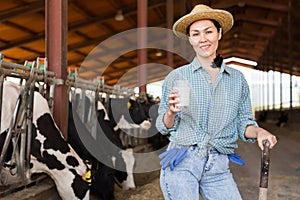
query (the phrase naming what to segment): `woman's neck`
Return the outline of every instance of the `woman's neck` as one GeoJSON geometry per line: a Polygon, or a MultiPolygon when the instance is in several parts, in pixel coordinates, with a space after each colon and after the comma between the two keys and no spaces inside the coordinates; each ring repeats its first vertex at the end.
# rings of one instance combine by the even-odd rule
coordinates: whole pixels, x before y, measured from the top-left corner
{"type": "Polygon", "coordinates": [[[200,59],[198,56],[198,59],[200,63],[204,70],[206,70],[210,76],[211,80],[210,84],[214,85],[216,78],[220,70],[220,68],[216,67],[212,67],[214,58],[213,60],[211,57],[205,58],[201,57],[200,59]]]}
{"type": "Polygon", "coordinates": [[[198,59],[201,65],[204,69],[208,69],[212,67],[213,62],[214,58],[210,57],[205,57],[207,58],[197,56],[198,59]]]}

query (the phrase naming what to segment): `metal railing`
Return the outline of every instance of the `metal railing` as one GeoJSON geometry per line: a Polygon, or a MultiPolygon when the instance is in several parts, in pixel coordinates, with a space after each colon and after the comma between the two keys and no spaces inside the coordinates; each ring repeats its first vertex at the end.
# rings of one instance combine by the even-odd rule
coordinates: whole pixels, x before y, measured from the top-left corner
{"type": "MultiPolygon", "coordinates": [[[[12,159],[10,162],[9,166],[16,167],[17,172],[17,177],[22,181],[30,179],[30,159],[31,147],[33,118],[34,92],[38,84],[39,86],[39,91],[45,95],[48,86],[49,92],[48,97],[48,101],[51,112],[53,108],[54,86],[59,82],[56,78],[54,72],[47,71],[47,58],[39,58],[35,61],[27,61],[22,65],[4,61],[4,56],[0,52],[0,122],[2,122],[2,108],[4,99],[3,96],[4,83],[7,77],[17,78],[19,81],[20,92],[13,113],[7,132],[0,156],[0,174],[3,168],[9,145],[12,143],[13,147],[12,159]]],[[[0,124],[0,130],[2,128],[0,124]]]]}

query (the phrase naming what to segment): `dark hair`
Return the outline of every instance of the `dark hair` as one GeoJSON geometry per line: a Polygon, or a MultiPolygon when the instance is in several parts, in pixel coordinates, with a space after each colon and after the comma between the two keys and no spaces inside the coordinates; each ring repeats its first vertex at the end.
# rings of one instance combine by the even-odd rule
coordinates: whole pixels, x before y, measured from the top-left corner
{"type": "Polygon", "coordinates": [[[219,53],[218,55],[217,53],[216,58],[214,58],[212,65],[213,68],[218,68],[216,67],[220,68],[223,62],[223,59],[221,55],[219,53]]]}
{"type": "MultiPolygon", "coordinates": [[[[218,32],[220,32],[221,25],[219,24],[220,23],[213,19],[207,19],[211,21],[212,21],[214,25],[217,29],[218,32]]],[[[189,35],[190,27],[195,21],[191,23],[190,23],[188,27],[187,25],[186,31],[186,35],[190,36],[189,35]]]]}

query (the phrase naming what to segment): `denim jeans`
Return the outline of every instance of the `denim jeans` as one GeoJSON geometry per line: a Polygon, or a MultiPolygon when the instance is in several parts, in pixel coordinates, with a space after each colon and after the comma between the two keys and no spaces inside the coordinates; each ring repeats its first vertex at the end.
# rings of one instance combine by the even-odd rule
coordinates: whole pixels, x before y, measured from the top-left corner
{"type": "Polygon", "coordinates": [[[160,184],[165,200],[199,200],[199,194],[201,194],[203,200],[240,200],[242,199],[229,168],[229,160],[227,155],[221,154],[213,149],[209,149],[206,156],[201,156],[196,152],[200,148],[196,146],[191,146],[188,151],[186,157],[175,167],[172,172],[168,166],[165,170],[161,169],[160,180],[160,184]]]}

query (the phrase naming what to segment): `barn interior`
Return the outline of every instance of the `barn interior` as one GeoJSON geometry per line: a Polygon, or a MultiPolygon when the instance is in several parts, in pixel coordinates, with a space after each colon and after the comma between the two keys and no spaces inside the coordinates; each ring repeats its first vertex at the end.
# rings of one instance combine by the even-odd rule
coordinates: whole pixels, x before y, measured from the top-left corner
{"type": "MultiPolygon", "coordinates": [[[[235,21],[232,30],[225,34],[220,43],[219,52],[224,59],[228,59],[227,64],[232,64],[265,72],[273,71],[289,75],[291,84],[287,88],[282,86],[274,89],[281,100],[278,105],[263,105],[256,110],[256,117],[261,120],[260,124],[273,131],[279,138],[279,147],[273,151],[274,155],[274,161],[271,165],[270,196],[274,199],[300,199],[300,194],[296,186],[300,184],[300,174],[299,151],[300,136],[298,131],[300,111],[292,93],[292,87],[293,77],[300,77],[300,63],[298,59],[300,52],[300,28],[300,0],[294,0],[133,0],[89,0],[85,1],[75,0],[2,0],[0,8],[0,41],[1,63],[10,63],[22,65],[29,61],[35,61],[39,58],[48,58],[48,70],[56,74],[56,78],[61,81],[56,86],[54,102],[54,118],[66,138],[67,126],[67,83],[74,72],[80,79],[91,82],[92,87],[95,79],[100,79],[107,88],[112,89],[131,91],[135,88],[139,88],[139,93],[147,92],[146,85],[160,81],[173,69],[177,68],[189,62],[193,57],[193,52],[187,41],[183,41],[171,34],[172,24],[183,15],[191,11],[195,4],[205,4],[215,8],[224,9],[232,13],[235,21]],[[289,101],[287,107],[282,107],[282,101],[285,90],[289,91],[289,101]],[[253,65],[230,59],[234,57],[249,60],[258,63],[253,65]],[[284,162],[288,166],[281,166],[284,162]]],[[[116,199],[162,199],[157,179],[159,172],[135,174],[141,185],[136,190],[128,192],[117,189],[116,199]],[[150,185],[148,180],[154,180],[150,185]]],[[[238,183],[241,187],[241,192],[247,200],[257,196],[259,173],[250,167],[241,169],[234,166],[238,183]]],[[[253,146],[241,144],[239,150],[249,164],[259,168],[259,150],[253,146]]],[[[272,95],[266,90],[262,92],[265,99],[272,99],[272,95]]]]}

